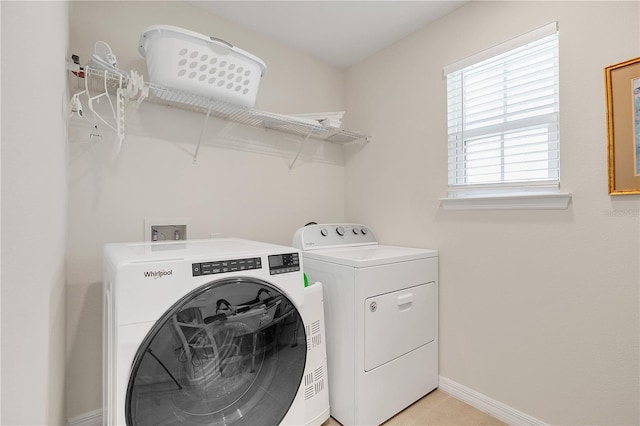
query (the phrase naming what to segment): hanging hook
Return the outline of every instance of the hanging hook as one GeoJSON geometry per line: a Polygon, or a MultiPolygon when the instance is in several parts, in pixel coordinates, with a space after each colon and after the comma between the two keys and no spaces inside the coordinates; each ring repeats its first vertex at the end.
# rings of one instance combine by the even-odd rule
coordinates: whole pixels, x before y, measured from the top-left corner
{"type": "Polygon", "coordinates": [[[97,122],[96,124],[94,121],[92,130],[89,138],[89,142],[91,142],[94,137],[96,137],[102,139],[102,136],[98,128],[97,122]]]}
{"type": "Polygon", "coordinates": [[[131,100],[136,95],[138,90],[137,86],[138,82],[136,77],[136,73],[137,74],[135,70],[131,70],[130,75],[128,79],[128,83],[124,91],[124,95],[125,95],[127,100],[131,100]]]}
{"type": "Polygon", "coordinates": [[[70,110],[69,114],[70,118],[74,113],[78,114],[79,117],[84,118],[87,120],[90,120],[85,116],[84,112],[80,99],[80,95],[86,93],[84,90],[73,95],[70,102],[69,106],[70,110]]]}
{"type": "Polygon", "coordinates": [[[145,85],[143,75],[139,75],[140,94],[137,100],[136,101],[136,107],[137,107],[148,97],[149,93],[149,89],[148,85],[145,85]]]}
{"type": "Polygon", "coordinates": [[[116,116],[116,111],[110,97],[108,93],[108,73],[105,69],[103,78],[104,80],[104,94],[106,94],[106,97],[110,105],[112,113],[114,117],[115,120],[116,116]]]}
{"type": "MultiPolygon", "coordinates": [[[[88,79],[85,77],[85,90],[87,94],[89,108],[92,112],[94,114],[94,118],[97,118],[104,123],[104,124],[115,132],[117,132],[117,130],[96,112],[93,106],[93,100],[99,101],[101,97],[105,96],[109,97],[108,93],[102,93],[92,97],[89,93],[88,83],[88,79]]],[[[112,109],[114,116],[114,120],[116,119],[115,115],[115,111],[113,109],[113,105],[111,104],[112,109]]],[[[105,78],[107,77],[105,71],[105,78]]],[[[106,82],[105,85],[106,88],[106,82]]]]}
{"type": "Polygon", "coordinates": [[[116,92],[117,99],[117,107],[116,122],[117,128],[118,144],[117,153],[119,154],[121,150],[122,145],[125,135],[125,117],[124,119],[125,111],[125,101],[124,92],[122,88],[118,88],[116,92]]]}

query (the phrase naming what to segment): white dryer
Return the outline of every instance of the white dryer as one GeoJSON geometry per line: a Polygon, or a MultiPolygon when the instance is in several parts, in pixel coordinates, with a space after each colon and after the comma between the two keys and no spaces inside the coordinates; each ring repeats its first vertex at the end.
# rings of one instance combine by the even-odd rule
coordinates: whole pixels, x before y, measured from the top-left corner
{"type": "Polygon", "coordinates": [[[161,243],[106,244],[104,250],[104,295],[103,424],[108,425],[287,425],[320,424],[329,417],[324,348],[321,284],[305,288],[300,252],[293,248],[237,239],[212,239],[161,243]]]}
{"type": "Polygon", "coordinates": [[[293,246],[303,250],[304,270],[310,280],[323,282],[324,291],[329,389],[331,416],[344,425],[375,425],[380,424],[436,388],[438,384],[438,251],[432,250],[380,245],[369,228],[358,224],[317,224],[299,229],[294,235],[293,246]]]}

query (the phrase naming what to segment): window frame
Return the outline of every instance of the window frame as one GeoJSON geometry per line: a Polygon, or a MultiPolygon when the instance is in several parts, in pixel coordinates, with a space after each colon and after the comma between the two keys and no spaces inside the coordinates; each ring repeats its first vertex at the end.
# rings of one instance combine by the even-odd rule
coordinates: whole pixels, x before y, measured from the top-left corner
{"type": "MultiPolygon", "coordinates": [[[[551,179],[544,178],[531,180],[504,181],[504,168],[500,169],[500,181],[489,183],[470,183],[468,174],[470,169],[466,167],[468,159],[468,137],[462,137],[458,140],[449,141],[450,134],[448,125],[448,143],[455,144],[452,149],[456,151],[455,155],[448,154],[448,196],[440,200],[444,209],[563,209],[568,207],[571,194],[559,192],[560,179],[559,138],[551,142],[557,145],[551,150],[547,149],[539,152],[546,153],[548,167],[544,169],[551,179]],[[458,157],[463,157],[463,167],[459,168],[452,166],[452,162],[459,161],[458,157]],[[549,157],[550,152],[554,157],[549,157]]],[[[558,33],[558,22],[553,22],[544,26],[445,67],[442,75],[447,80],[447,76],[503,54],[558,33]]],[[[559,113],[557,109],[547,115],[541,114],[532,118],[520,118],[511,122],[505,122],[470,131],[461,129],[457,136],[473,134],[498,135],[502,142],[509,131],[524,131],[528,129],[549,127],[548,135],[559,132],[559,113]]],[[[450,89],[447,81],[447,118],[451,120],[450,89]]],[[[559,106],[559,87],[554,94],[555,105],[559,106]]],[[[501,154],[499,160],[502,167],[509,158],[501,154]]],[[[452,118],[462,120],[463,109],[454,109],[461,116],[452,118]]],[[[458,87],[462,90],[463,86],[461,81],[458,87]]],[[[504,150],[504,143],[500,149],[504,150]]]]}

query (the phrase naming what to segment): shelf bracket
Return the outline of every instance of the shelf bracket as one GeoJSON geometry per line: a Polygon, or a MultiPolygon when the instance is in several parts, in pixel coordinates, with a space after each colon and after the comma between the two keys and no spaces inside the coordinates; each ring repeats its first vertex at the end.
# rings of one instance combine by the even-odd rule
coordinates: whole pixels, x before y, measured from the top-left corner
{"type": "Polygon", "coordinates": [[[289,174],[291,174],[293,167],[297,161],[301,153],[303,147],[313,133],[313,128],[311,128],[307,134],[300,142],[298,151],[296,155],[291,163],[289,167],[289,174]]]}
{"type": "Polygon", "coordinates": [[[210,115],[212,107],[211,103],[209,103],[208,106],[207,113],[205,119],[199,138],[198,143],[195,150],[193,160],[193,164],[197,164],[197,157],[199,152],[200,146],[202,142],[210,115]]]}

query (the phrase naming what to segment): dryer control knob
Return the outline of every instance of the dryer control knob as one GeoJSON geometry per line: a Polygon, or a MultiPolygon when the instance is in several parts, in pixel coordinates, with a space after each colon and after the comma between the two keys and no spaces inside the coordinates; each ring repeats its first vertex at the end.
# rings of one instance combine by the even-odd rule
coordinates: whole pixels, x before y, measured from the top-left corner
{"type": "Polygon", "coordinates": [[[352,230],[352,231],[354,235],[358,235],[359,233],[358,228],[354,227],[352,230]]]}
{"type": "Polygon", "coordinates": [[[322,228],[320,231],[321,235],[326,237],[328,234],[328,232],[326,228],[322,228]]]}
{"type": "Polygon", "coordinates": [[[362,228],[361,231],[362,234],[365,235],[367,234],[367,230],[366,228],[362,228]]]}
{"type": "Polygon", "coordinates": [[[345,232],[343,227],[342,226],[338,226],[336,229],[336,231],[340,236],[344,236],[345,232]]]}

